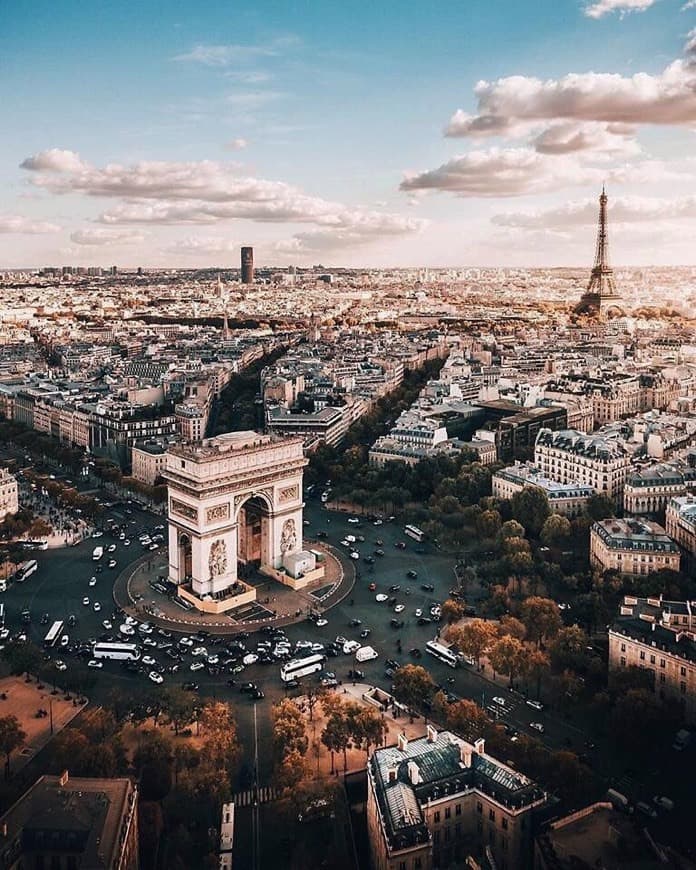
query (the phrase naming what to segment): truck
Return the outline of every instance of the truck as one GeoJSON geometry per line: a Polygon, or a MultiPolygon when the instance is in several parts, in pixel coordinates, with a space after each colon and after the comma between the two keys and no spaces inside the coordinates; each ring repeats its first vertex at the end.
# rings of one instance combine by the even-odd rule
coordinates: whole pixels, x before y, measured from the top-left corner
{"type": "Polygon", "coordinates": [[[378,653],[373,647],[369,646],[363,646],[358,649],[355,653],[355,658],[357,662],[363,662],[372,660],[378,658],[378,653]]]}
{"type": "Polygon", "coordinates": [[[672,747],[674,751],[683,751],[690,745],[692,736],[690,731],[686,729],[681,729],[676,733],[672,747]]]}

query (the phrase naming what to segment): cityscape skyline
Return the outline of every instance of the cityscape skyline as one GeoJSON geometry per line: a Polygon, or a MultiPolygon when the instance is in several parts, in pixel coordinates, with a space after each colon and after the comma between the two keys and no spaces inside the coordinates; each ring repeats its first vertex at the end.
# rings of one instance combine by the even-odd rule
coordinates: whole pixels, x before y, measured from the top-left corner
{"type": "Polygon", "coordinates": [[[616,265],[689,265],[696,208],[696,168],[690,150],[696,119],[696,33],[693,3],[644,0],[566,0],[562,4],[546,2],[493,9],[475,1],[462,10],[449,3],[434,16],[414,4],[345,10],[326,9],[302,15],[283,3],[240,4],[233,14],[214,1],[200,9],[189,2],[161,13],[145,2],[135,24],[109,5],[88,11],[69,2],[6,13],[0,44],[4,59],[2,98],[13,127],[0,146],[0,266],[27,268],[66,263],[201,267],[237,263],[241,246],[254,245],[261,265],[412,266],[577,266],[587,263],[595,229],[597,192],[605,182],[611,199],[612,245],[616,265]]]}

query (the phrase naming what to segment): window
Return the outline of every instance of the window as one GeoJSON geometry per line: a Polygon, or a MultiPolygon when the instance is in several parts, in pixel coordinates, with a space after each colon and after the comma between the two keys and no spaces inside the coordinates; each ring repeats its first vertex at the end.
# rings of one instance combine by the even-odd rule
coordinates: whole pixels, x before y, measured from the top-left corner
{"type": "Polygon", "coordinates": [[[406,863],[405,861],[401,861],[399,864],[399,870],[406,870],[406,863]]]}
{"type": "Polygon", "coordinates": [[[479,834],[481,834],[483,830],[483,824],[481,819],[477,819],[477,830],[479,834]]]}
{"type": "Polygon", "coordinates": [[[651,664],[655,664],[656,663],[656,659],[655,655],[650,655],[650,662],[651,664]]]}
{"type": "Polygon", "coordinates": [[[435,830],[434,832],[433,830],[433,841],[434,845],[438,845],[440,841],[440,832],[439,830],[435,830]]]}
{"type": "Polygon", "coordinates": [[[660,673],[659,678],[659,682],[661,683],[665,683],[666,679],[665,675],[664,673],[660,673]]]}
{"type": "Polygon", "coordinates": [[[685,677],[686,675],[686,668],[684,667],[680,667],[680,676],[685,677]]]}
{"type": "Polygon", "coordinates": [[[445,819],[449,819],[451,815],[451,807],[446,807],[445,810],[445,819]]]}
{"type": "Polygon", "coordinates": [[[447,843],[448,842],[450,838],[450,826],[446,826],[444,830],[444,839],[447,843]]]}
{"type": "Polygon", "coordinates": [[[640,654],[640,660],[645,660],[645,651],[641,651],[640,654]]]}
{"type": "Polygon", "coordinates": [[[476,805],[477,812],[478,814],[482,814],[482,806],[481,802],[477,802],[477,807],[476,805]]]}
{"type": "Polygon", "coordinates": [[[660,666],[661,668],[665,668],[666,667],[666,663],[665,659],[660,659],[660,666]]]}
{"type": "Polygon", "coordinates": [[[489,809],[489,813],[488,816],[490,821],[495,822],[495,812],[493,809],[489,809]]]}
{"type": "Polygon", "coordinates": [[[509,829],[508,828],[508,819],[504,817],[502,819],[502,828],[505,830],[509,829]]]}
{"type": "Polygon", "coordinates": [[[623,655],[620,659],[620,665],[623,666],[621,667],[626,666],[626,659],[623,655]]]}
{"type": "Polygon", "coordinates": [[[455,815],[457,816],[461,816],[461,804],[457,804],[455,807],[455,815]]]}
{"type": "Polygon", "coordinates": [[[687,689],[686,684],[686,682],[682,681],[680,683],[680,691],[682,694],[686,694],[687,689]]]}
{"type": "Polygon", "coordinates": [[[458,822],[455,825],[455,836],[458,840],[461,836],[461,824],[462,823],[458,822]]]}
{"type": "Polygon", "coordinates": [[[620,648],[621,652],[626,652],[626,644],[622,642],[620,648]]]}
{"type": "Polygon", "coordinates": [[[440,812],[439,810],[434,812],[434,823],[436,823],[436,824],[440,822],[440,812]]]}

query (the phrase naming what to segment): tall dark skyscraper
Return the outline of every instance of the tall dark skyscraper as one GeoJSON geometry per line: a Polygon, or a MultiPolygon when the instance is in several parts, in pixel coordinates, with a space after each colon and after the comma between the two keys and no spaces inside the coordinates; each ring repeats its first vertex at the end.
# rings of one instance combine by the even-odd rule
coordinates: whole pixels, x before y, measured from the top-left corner
{"type": "Polygon", "coordinates": [[[249,246],[245,246],[241,248],[241,279],[243,284],[252,284],[254,279],[254,270],[253,247],[249,246]]]}

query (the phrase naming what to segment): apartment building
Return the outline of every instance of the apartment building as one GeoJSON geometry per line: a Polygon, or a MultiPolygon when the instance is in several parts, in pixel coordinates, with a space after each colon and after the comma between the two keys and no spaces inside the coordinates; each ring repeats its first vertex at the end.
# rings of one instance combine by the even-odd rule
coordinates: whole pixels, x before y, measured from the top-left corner
{"type": "Polygon", "coordinates": [[[605,495],[619,505],[622,499],[624,483],[631,465],[631,456],[627,448],[619,441],[611,441],[598,436],[589,436],[574,430],[553,431],[549,429],[542,429],[537,437],[534,454],[534,464],[544,476],[562,483],[571,483],[590,486],[595,492],[605,495]]]}
{"type": "Polygon", "coordinates": [[[534,814],[546,804],[547,796],[541,788],[522,774],[486,754],[483,739],[472,744],[447,731],[438,732],[429,725],[426,736],[409,742],[403,734],[396,745],[374,751],[368,763],[367,825],[374,870],[432,870],[455,863],[462,866],[467,859],[492,862],[501,870],[521,870],[531,867],[534,814]]]}
{"type": "Polygon", "coordinates": [[[350,408],[346,405],[336,407],[328,406],[313,412],[293,412],[286,408],[278,406],[267,408],[266,413],[266,423],[267,429],[270,433],[303,437],[308,448],[324,443],[334,446],[340,442],[345,435],[351,423],[351,417],[350,408]]]}
{"type": "Polygon", "coordinates": [[[639,375],[630,376],[611,374],[603,383],[594,385],[591,390],[592,409],[595,422],[601,425],[638,413],[641,409],[642,399],[639,375]]]}
{"type": "Polygon", "coordinates": [[[11,474],[7,468],[0,468],[0,522],[4,521],[7,516],[15,514],[19,510],[18,493],[18,485],[15,477],[11,474]]]}
{"type": "Polygon", "coordinates": [[[134,444],[131,451],[132,465],[131,476],[136,479],[153,487],[161,479],[162,472],[166,466],[166,453],[170,446],[176,443],[176,439],[157,439],[139,441],[134,444]]]}
{"type": "Polygon", "coordinates": [[[590,532],[590,564],[603,571],[612,570],[628,576],[642,576],[665,569],[679,571],[681,555],[677,545],[659,524],[645,520],[611,518],[593,523],[590,532]]]}
{"type": "Polygon", "coordinates": [[[635,515],[646,515],[662,513],[672,498],[696,490],[696,467],[692,467],[682,462],[675,461],[670,463],[661,463],[631,472],[626,478],[623,501],[625,512],[635,515]]]}
{"type": "Polygon", "coordinates": [[[609,672],[633,666],[649,670],[654,678],[654,692],[658,698],[676,700],[686,721],[696,723],[696,601],[666,601],[661,598],[643,598],[625,596],[620,608],[620,614],[609,630],[609,672]]]}
{"type": "Polygon", "coordinates": [[[61,776],[41,776],[10,808],[0,819],[0,865],[7,870],[22,870],[26,868],[50,868],[92,870],[139,870],[137,817],[138,795],[137,788],[129,779],[71,778],[66,770],[61,776]]]}
{"type": "Polygon", "coordinates": [[[546,494],[552,512],[572,518],[582,515],[594,491],[590,486],[571,483],[560,483],[543,476],[538,468],[529,463],[515,463],[514,465],[500,470],[492,476],[492,495],[497,498],[510,499],[526,486],[538,487],[546,494]]]}
{"type": "Polygon", "coordinates": [[[689,495],[673,497],[668,503],[665,515],[666,532],[674,539],[685,552],[687,563],[693,568],[696,563],[696,497],[689,495]]]}

